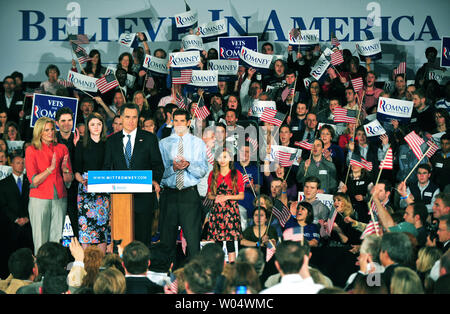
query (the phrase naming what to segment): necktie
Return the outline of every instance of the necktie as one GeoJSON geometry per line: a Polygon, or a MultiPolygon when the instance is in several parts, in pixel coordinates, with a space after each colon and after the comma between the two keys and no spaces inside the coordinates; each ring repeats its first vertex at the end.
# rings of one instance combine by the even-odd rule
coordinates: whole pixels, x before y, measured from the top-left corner
{"type": "MultiPolygon", "coordinates": [[[[181,190],[183,188],[184,184],[184,170],[178,170],[176,174],[176,185],[177,189],[181,190]]],[[[178,145],[178,151],[177,156],[183,157],[183,139],[181,136],[178,145]]]]}
{"type": "Polygon", "coordinates": [[[20,177],[18,177],[17,181],[17,185],[21,195],[22,192],[22,181],[20,177]]]}
{"type": "Polygon", "coordinates": [[[126,145],[125,152],[126,161],[128,169],[130,167],[131,155],[131,135],[127,135],[128,139],[128,141],[126,145]]]}

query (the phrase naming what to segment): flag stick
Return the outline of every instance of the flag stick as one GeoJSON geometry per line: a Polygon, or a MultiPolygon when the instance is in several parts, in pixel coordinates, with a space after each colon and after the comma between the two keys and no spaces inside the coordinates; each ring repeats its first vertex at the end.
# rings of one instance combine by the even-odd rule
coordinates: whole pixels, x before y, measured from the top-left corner
{"type": "Polygon", "coordinates": [[[94,98],[94,96],[93,96],[87,92],[83,90],[80,89],[80,91],[86,94],[92,98],[94,98]]]}
{"type": "MultiPolygon", "coordinates": [[[[125,102],[127,101],[122,89],[119,83],[119,88],[123,97],[125,102]]],[[[118,81],[116,76],[114,72],[113,73],[113,74],[116,80],[118,81]]]]}
{"type": "Polygon", "coordinates": [[[377,227],[373,213],[372,206],[371,207],[371,202],[368,203],[369,207],[369,210],[371,217],[372,222],[374,223],[374,227],[376,232],[376,235],[379,236],[379,232],[377,227]]]}
{"type": "Polygon", "coordinates": [[[292,108],[294,104],[295,95],[295,91],[297,82],[297,77],[298,79],[297,75],[296,77],[293,88],[294,90],[294,92],[292,96],[290,108],[289,115],[289,117],[293,118],[291,117],[292,115],[292,108]]]}
{"type": "MultiPolygon", "coordinates": [[[[378,174],[377,180],[376,181],[375,186],[377,185],[381,176],[382,170],[385,168],[381,168],[378,174]]],[[[382,164],[385,160],[389,151],[390,147],[390,146],[389,144],[388,149],[382,162],[382,164]]],[[[370,207],[370,203],[371,203],[373,199],[373,195],[371,195],[371,197],[369,201],[369,209],[370,207]]]]}
{"type": "Polygon", "coordinates": [[[414,171],[416,168],[420,163],[426,156],[428,152],[433,148],[430,146],[427,151],[426,151],[415,165],[408,175],[407,176],[403,181],[406,182],[407,180],[414,171]]]}
{"type": "Polygon", "coordinates": [[[255,197],[256,197],[256,193],[252,183],[251,182],[249,177],[248,176],[245,166],[242,166],[244,170],[245,174],[247,177],[249,181],[250,186],[255,197]]]}

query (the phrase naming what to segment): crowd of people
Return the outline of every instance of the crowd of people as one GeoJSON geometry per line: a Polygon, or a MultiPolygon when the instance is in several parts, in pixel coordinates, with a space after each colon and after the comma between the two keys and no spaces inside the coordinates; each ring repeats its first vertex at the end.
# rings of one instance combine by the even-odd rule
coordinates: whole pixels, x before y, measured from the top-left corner
{"type": "MultiPolygon", "coordinates": [[[[28,294],[83,293],[87,294],[158,293],[246,293],[277,294],[300,293],[450,293],[450,132],[450,82],[443,86],[428,77],[428,73],[436,68],[437,49],[431,47],[426,50],[427,61],[408,82],[405,73],[392,75],[393,87],[377,81],[376,64],[367,57],[363,67],[358,57],[337,46],[329,47],[342,52],[344,62],[329,68],[321,80],[304,84],[325,46],[318,45],[309,51],[287,49],[287,60],[275,59],[268,74],[241,65],[234,81],[219,81],[217,92],[193,91],[172,82],[172,75],[156,76],[142,66],[146,54],[165,59],[169,53],[161,49],[151,50],[142,33],[137,33],[141,46],[119,56],[115,72],[119,86],[106,93],[90,94],[67,85],[56,65],[49,65],[44,73],[49,78],[38,86],[27,85],[19,71],[5,77],[0,102],[0,166],[10,166],[10,172],[0,182],[0,227],[6,248],[2,250],[0,292],[28,294]],[[134,193],[134,241],[124,247],[117,246],[111,236],[111,194],[88,192],[88,172],[94,170],[152,170],[152,193],[134,193]],[[393,120],[382,123],[386,133],[380,136],[368,136],[363,126],[375,119],[379,97],[412,101],[414,110],[408,124],[393,120]],[[30,128],[32,92],[78,98],[77,116],[68,107],[59,108],[54,119],[42,117],[30,128]],[[439,148],[433,155],[418,159],[405,139],[413,130],[425,143],[433,138],[439,148]],[[273,101],[283,118],[280,124],[264,121],[251,110],[261,101],[273,101]],[[336,107],[358,112],[355,123],[335,122],[336,107]],[[287,162],[274,152],[276,147],[302,150],[287,162]],[[62,241],[67,215],[74,235],[68,241],[62,241]],[[381,168],[390,149],[393,156],[393,169],[381,168]],[[356,92],[351,80],[361,77],[365,85],[356,92]],[[202,101],[209,111],[206,118],[198,116],[202,101]],[[332,201],[325,203],[323,195],[331,195],[332,201]]],[[[107,72],[99,50],[91,49],[85,66],[72,62],[72,70],[99,79],[107,72]]],[[[201,52],[200,69],[207,69],[208,60],[218,59],[217,49],[201,52]]],[[[275,54],[273,44],[265,42],[261,51],[265,54],[275,54]]]]}

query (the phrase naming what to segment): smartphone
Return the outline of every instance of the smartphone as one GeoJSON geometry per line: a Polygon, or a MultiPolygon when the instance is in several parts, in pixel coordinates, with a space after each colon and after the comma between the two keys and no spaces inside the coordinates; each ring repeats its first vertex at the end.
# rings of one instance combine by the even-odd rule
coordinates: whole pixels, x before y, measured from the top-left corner
{"type": "Polygon", "coordinates": [[[241,286],[237,286],[236,289],[236,294],[247,294],[247,287],[245,286],[239,285],[241,286]]]}

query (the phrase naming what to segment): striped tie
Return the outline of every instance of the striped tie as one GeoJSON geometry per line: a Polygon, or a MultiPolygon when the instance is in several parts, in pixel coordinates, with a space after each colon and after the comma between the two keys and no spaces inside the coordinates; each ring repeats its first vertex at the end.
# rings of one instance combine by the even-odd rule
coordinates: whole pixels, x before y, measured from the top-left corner
{"type": "Polygon", "coordinates": [[[132,151],[131,144],[131,135],[127,135],[128,139],[128,141],[126,145],[125,152],[125,153],[127,168],[130,168],[131,154],[131,149],[132,151]]]}
{"type": "MultiPolygon", "coordinates": [[[[181,190],[183,188],[184,184],[184,170],[178,170],[176,174],[176,185],[177,189],[181,190]]],[[[182,157],[183,155],[183,139],[181,136],[178,145],[178,152],[177,156],[182,157]]]]}

